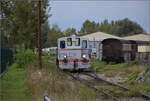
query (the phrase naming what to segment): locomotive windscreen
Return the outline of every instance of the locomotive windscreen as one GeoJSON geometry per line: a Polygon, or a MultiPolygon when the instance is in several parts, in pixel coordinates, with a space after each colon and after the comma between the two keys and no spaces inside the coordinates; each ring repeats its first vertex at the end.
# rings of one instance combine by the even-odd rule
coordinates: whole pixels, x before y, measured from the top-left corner
{"type": "Polygon", "coordinates": [[[65,41],[63,40],[64,41],[60,41],[60,48],[65,48],[65,41]]]}
{"type": "Polygon", "coordinates": [[[82,48],[87,48],[87,40],[83,40],[82,43],[82,48]]]}

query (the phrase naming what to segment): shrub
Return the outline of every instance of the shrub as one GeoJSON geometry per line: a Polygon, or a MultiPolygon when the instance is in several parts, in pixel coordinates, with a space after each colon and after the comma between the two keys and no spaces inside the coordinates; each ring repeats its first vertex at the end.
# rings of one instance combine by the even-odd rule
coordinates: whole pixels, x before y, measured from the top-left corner
{"type": "Polygon", "coordinates": [[[35,53],[30,49],[25,49],[23,45],[22,46],[18,46],[17,48],[18,54],[17,52],[16,59],[17,67],[22,68],[27,67],[31,64],[35,64],[37,59],[37,57],[36,53],[35,53]]]}
{"type": "Polygon", "coordinates": [[[42,52],[43,57],[44,56],[48,56],[48,52],[42,52]]]}

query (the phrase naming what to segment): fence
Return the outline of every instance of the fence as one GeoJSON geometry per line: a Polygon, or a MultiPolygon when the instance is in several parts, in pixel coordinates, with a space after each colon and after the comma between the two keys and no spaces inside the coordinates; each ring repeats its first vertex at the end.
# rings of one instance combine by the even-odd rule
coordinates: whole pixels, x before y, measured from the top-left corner
{"type": "Polygon", "coordinates": [[[1,63],[0,70],[0,74],[2,74],[6,69],[7,64],[8,66],[12,64],[13,62],[13,53],[11,49],[3,45],[0,45],[0,52],[1,56],[0,61],[1,62],[0,65],[1,63]]]}

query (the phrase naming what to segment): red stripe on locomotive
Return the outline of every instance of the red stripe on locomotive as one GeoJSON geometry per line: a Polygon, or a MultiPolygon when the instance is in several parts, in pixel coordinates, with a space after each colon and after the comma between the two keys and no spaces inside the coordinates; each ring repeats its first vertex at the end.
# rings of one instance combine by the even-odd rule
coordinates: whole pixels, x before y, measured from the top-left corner
{"type": "MultiPolygon", "coordinates": [[[[85,60],[81,59],[67,59],[67,62],[75,62],[73,61],[78,62],[83,62],[85,60]]],[[[63,62],[65,60],[63,59],[59,59],[59,62],[63,62]]],[[[86,62],[89,62],[91,60],[87,59],[86,58],[86,62]]]]}
{"type": "Polygon", "coordinates": [[[65,51],[76,50],[89,50],[87,49],[57,49],[57,51],[65,51]]]}

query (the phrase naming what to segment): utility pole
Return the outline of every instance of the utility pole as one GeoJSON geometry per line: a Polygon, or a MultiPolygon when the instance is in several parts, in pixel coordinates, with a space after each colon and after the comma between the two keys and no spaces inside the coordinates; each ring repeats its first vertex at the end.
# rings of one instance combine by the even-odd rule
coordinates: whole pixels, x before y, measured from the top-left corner
{"type": "Polygon", "coordinates": [[[38,68],[41,69],[42,68],[41,57],[41,0],[38,0],[38,68]]]}

